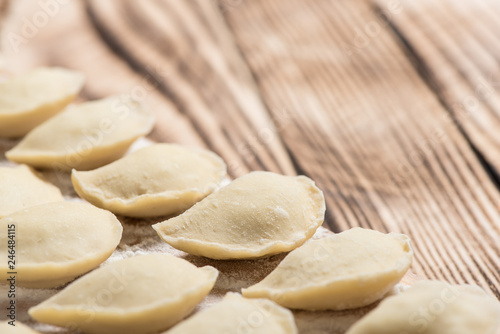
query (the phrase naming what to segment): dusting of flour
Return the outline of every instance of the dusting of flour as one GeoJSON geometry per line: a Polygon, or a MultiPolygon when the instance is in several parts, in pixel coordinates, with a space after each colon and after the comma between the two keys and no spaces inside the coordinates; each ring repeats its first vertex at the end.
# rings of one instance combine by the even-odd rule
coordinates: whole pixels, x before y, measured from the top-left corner
{"type": "MultiPolygon", "coordinates": [[[[219,276],[213,290],[198,306],[194,313],[220,301],[227,291],[240,292],[242,288],[248,287],[260,281],[265,277],[279,264],[286,254],[280,254],[266,258],[251,260],[215,260],[191,255],[173,248],[161,240],[151,226],[156,223],[164,220],[169,217],[163,217],[152,219],[138,219],[118,217],[123,225],[123,237],[118,247],[108,260],[104,262],[102,266],[118,260],[138,255],[154,253],[168,253],[183,258],[199,267],[207,265],[213,266],[219,270],[219,276]]],[[[337,312],[331,311],[314,312],[310,311],[293,311],[300,334],[343,334],[356,321],[374,307],[370,306],[361,309],[337,312]]],[[[42,333],[75,333],[58,327],[38,323],[31,320],[27,312],[29,308],[38,304],[60,291],[62,287],[54,289],[31,289],[17,287],[17,320],[26,324],[42,333]]],[[[69,173],[44,171],[40,174],[48,180],[60,188],[65,200],[80,201],[72,186],[69,173]]],[[[15,145],[18,141],[0,139],[0,166],[16,166],[5,159],[5,152],[15,145]]],[[[7,286],[0,284],[0,309],[4,311],[7,306],[7,286]]],[[[312,239],[319,239],[334,234],[321,226],[312,239]]],[[[140,140],[134,146],[132,150],[145,146],[151,143],[146,140],[140,140]]],[[[405,288],[406,284],[400,284],[395,289],[393,293],[405,288]]],[[[402,282],[410,282],[412,277],[408,278],[402,282]]],[[[282,208],[277,208],[278,212],[282,208]]]]}

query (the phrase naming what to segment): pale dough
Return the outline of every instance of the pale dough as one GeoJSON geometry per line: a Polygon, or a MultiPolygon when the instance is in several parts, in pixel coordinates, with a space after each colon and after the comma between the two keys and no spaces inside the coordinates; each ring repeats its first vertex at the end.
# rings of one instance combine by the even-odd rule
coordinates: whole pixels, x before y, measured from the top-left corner
{"type": "Polygon", "coordinates": [[[304,176],[293,177],[267,172],[251,172],[208,196],[179,216],[152,226],[164,241],[176,248],[192,254],[217,259],[235,259],[260,257],[289,251],[299,246],[312,236],[324,220],[325,204],[322,192],[317,188],[312,180],[304,176]]]}
{"type": "Polygon", "coordinates": [[[174,144],[156,144],[139,150],[112,163],[92,171],[72,171],[72,181],[75,189],[80,196],[95,205],[109,210],[117,214],[136,217],[148,217],[172,214],[187,209],[217,188],[226,175],[226,166],[223,160],[214,153],[206,150],[189,148],[174,144]]]}
{"type": "Polygon", "coordinates": [[[73,101],[82,87],[84,82],[84,76],[82,73],[61,68],[49,68],[41,67],[24,74],[16,76],[6,82],[0,83],[0,137],[19,137],[24,135],[35,127],[64,109],[67,105],[73,101]]]}
{"type": "Polygon", "coordinates": [[[16,167],[0,167],[0,218],[25,208],[36,205],[51,202],[62,201],[63,199],[60,189],[43,179],[33,170],[24,164],[16,167]]]}
{"type": "Polygon", "coordinates": [[[472,334],[493,334],[500,330],[500,303],[493,297],[487,295],[480,287],[469,285],[451,285],[445,282],[433,281],[422,281],[400,294],[386,298],[376,308],[350,328],[346,334],[472,334]]]}
{"type": "Polygon", "coordinates": [[[135,101],[121,99],[116,96],[100,100],[88,102],[75,106],[71,106],[34,129],[17,145],[5,154],[8,159],[15,162],[28,164],[36,167],[61,170],[82,169],[91,169],[99,167],[120,158],[137,138],[150,132],[154,123],[154,116],[135,101]]]}
{"type": "Polygon", "coordinates": [[[15,326],[10,325],[7,321],[0,321],[0,333],[3,334],[40,334],[40,332],[36,331],[16,320],[15,322],[15,326]]]}
{"type": "Polygon", "coordinates": [[[9,226],[15,225],[15,244],[16,262],[15,268],[17,272],[16,285],[35,288],[54,287],[65,283],[94,268],[108,258],[118,245],[122,234],[122,225],[113,214],[86,203],[68,202],[54,202],[31,207],[17,212],[0,219],[0,257],[6,261],[0,261],[0,281],[5,284],[9,276],[8,261],[9,241],[8,232],[9,226]]]}
{"type": "Polygon", "coordinates": [[[294,334],[298,333],[292,312],[284,308],[269,300],[261,299],[246,299],[235,293],[229,293],[224,296],[223,300],[215,305],[200,312],[171,329],[166,334],[233,334],[245,333],[260,334],[294,334]]]}
{"type": "Polygon", "coordinates": [[[337,310],[352,309],[368,305],[380,299],[398,283],[407,271],[412,263],[413,253],[409,243],[409,239],[404,235],[395,233],[385,234],[373,230],[354,228],[349,230],[323,239],[311,241],[288,254],[275,270],[260,282],[242,291],[243,296],[255,298],[268,298],[285,307],[297,309],[320,310],[328,309],[337,310]]]}
{"type": "Polygon", "coordinates": [[[218,273],[215,268],[208,266],[199,268],[184,260],[168,254],[149,254],[118,261],[100,268],[80,278],[52,297],[29,310],[29,314],[37,321],[80,330],[87,333],[124,334],[154,333],[168,328],[186,317],[194,308],[210,291],[215,283],[218,273]]]}

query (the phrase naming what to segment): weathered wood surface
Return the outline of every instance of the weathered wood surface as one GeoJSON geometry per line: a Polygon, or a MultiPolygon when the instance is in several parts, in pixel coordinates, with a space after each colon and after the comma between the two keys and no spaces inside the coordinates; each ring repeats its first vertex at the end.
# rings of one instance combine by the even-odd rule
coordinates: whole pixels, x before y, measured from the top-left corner
{"type": "Polygon", "coordinates": [[[19,72],[36,65],[59,65],[84,71],[88,77],[81,99],[96,99],[114,93],[129,94],[143,98],[157,114],[158,122],[151,137],[156,140],[208,147],[224,157],[234,178],[256,168],[289,174],[307,174],[324,190],[327,200],[327,225],[336,232],[354,226],[407,233],[412,239],[416,255],[413,271],[421,277],[476,283],[500,297],[500,195],[495,183],[500,161],[499,87],[500,25],[496,19],[500,10],[500,3],[491,1],[422,1],[372,0],[283,0],[159,1],[107,0],[72,1],[60,6],[46,23],[37,28],[33,36],[23,37],[23,26],[44,8],[31,1],[11,1],[2,23],[2,63],[4,72],[19,72]],[[12,34],[21,35],[23,42],[13,43],[12,34]]]}
{"type": "MultiPolygon", "coordinates": [[[[401,231],[412,236],[416,254],[415,270],[419,275],[459,282],[477,282],[498,294],[500,274],[498,192],[467,142],[439,101],[438,97],[420,77],[401,44],[370,4],[364,1],[324,1],[304,2],[296,0],[291,2],[261,1],[244,2],[241,7],[227,14],[227,18],[245,57],[255,75],[264,99],[270,106],[279,106],[293,112],[290,124],[281,134],[300,170],[314,178],[326,190],[332,228],[343,229],[356,225],[390,231],[401,231]]],[[[389,18],[401,15],[405,9],[400,6],[383,9],[389,18]]],[[[270,113],[278,111],[270,107],[270,113]]]]}
{"type": "MultiPolygon", "coordinates": [[[[452,114],[455,120],[475,147],[483,155],[496,171],[500,170],[500,157],[498,153],[500,146],[500,101],[498,93],[500,86],[500,50],[498,34],[500,30],[500,23],[497,16],[500,11],[500,2],[487,0],[479,1],[425,1],[406,1],[402,3],[400,14],[387,17],[388,22],[400,35],[411,51],[416,64],[421,70],[422,76],[452,114]]],[[[383,0],[378,3],[383,9],[383,0]]]]}

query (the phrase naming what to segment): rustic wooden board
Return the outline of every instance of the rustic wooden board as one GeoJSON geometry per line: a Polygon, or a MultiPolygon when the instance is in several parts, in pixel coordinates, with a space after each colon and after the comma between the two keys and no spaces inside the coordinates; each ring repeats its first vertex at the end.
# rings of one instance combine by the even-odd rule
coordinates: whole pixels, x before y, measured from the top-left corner
{"type": "MultiPolygon", "coordinates": [[[[416,255],[413,271],[421,278],[436,278],[459,283],[477,283],[500,298],[500,198],[494,174],[499,168],[499,98],[498,93],[500,49],[496,43],[500,27],[494,17],[500,10],[493,2],[462,1],[459,5],[450,0],[441,3],[428,0],[412,6],[408,1],[380,0],[301,0],[141,1],[71,1],[54,9],[54,15],[27,37],[22,30],[44,9],[28,0],[0,1],[2,21],[2,58],[0,64],[4,73],[21,72],[36,65],[59,65],[86,72],[87,82],[81,95],[82,100],[99,98],[111,94],[129,94],[145,101],[156,113],[158,121],[151,138],[157,141],[175,142],[209,148],[221,155],[228,163],[231,176],[237,177],[251,170],[263,169],[288,174],[307,174],[325,191],[328,206],[326,224],[335,232],[354,226],[407,233],[412,239],[416,255]],[[15,44],[15,33],[23,38],[15,44]],[[483,157],[492,167],[484,165],[483,157]]],[[[6,142],[2,151],[13,143],[6,142]]]]}
{"type": "MultiPolygon", "coordinates": [[[[367,1],[322,1],[304,2],[298,1],[248,1],[226,15],[242,51],[254,73],[264,98],[272,106],[280,106],[294,112],[290,124],[281,133],[300,170],[314,178],[326,192],[334,228],[343,229],[356,225],[382,230],[401,231],[412,237],[416,253],[415,271],[420,275],[458,282],[476,282],[499,295],[499,231],[498,192],[467,142],[435,95],[420,77],[401,45],[381,18],[367,1]]],[[[402,9],[396,7],[393,14],[402,9]]]]}
{"type": "MultiPolygon", "coordinates": [[[[210,2],[157,1],[149,2],[126,1],[116,2],[90,1],[87,7],[87,13],[102,37],[142,75],[151,75],[151,79],[158,84],[158,90],[175,102],[177,107],[186,115],[208,146],[222,155],[226,159],[231,175],[239,176],[251,170],[264,169],[290,174],[296,173],[278,136],[263,144],[259,141],[265,129],[270,133],[277,133],[254,86],[253,80],[232,41],[230,33],[226,28],[217,7],[210,2]],[[161,70],[157,72],[150,72],[149,67],[153,65],[161,70]]],[[[171,125],[159,123],[159,132],[168,132],[171,125]]]]}
{"type": "MultiPolygon", "coordinates": [[[[495,169],[500,171],[500,157],[498,153],[500,148],[500,99],[498,93],[500,86],[500,49],[499,42],[500,24],[496,16],[500,11],[500,2],[496,1],[425,1],[403,1],[400,13],[385,18],[409,47],[422,76],[452,114],[453,118],[466,133],[467,137],[495,169]]],[[[382,12],[386,12],[384,0],[379,0],[377,4],[382,12]]]]}

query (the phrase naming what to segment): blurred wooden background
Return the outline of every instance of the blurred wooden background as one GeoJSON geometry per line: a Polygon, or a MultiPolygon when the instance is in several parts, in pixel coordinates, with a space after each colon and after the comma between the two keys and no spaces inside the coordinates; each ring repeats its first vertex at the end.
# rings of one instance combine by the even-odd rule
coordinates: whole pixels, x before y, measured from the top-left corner
{"type": "Polygon", "coordinates": [[[251,170],[269,170],[286,174],[307,174],[325,191],[328,209],[326,223],[335,232],[354,226],[406,233],[412,238],[416,259],[413,269],[419,276],[461,283],[477,283],[500,297],[500,195],[498,187],[500,160],[500,1],[370,0],[189,0],[88,0],[0,0],[1,24],[1,71],[7,74],[21,72],[38,65],[58,65],[83,71],[88,78],[80,99],[96,99],[112,94],[128,94],[144,101],[155,111],[158,121],[151,138],[158,141],[175,142],[209,148],[222,156],[228,164],[231,176],[237,177],[251,170]]]}

